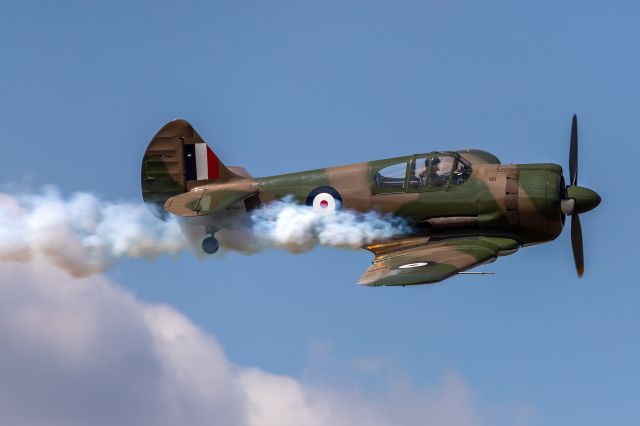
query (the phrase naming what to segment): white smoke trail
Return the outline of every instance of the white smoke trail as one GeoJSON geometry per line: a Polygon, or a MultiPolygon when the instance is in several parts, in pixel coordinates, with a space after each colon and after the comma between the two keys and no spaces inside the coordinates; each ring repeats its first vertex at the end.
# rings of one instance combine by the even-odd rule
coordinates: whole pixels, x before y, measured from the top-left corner
{"type": "Polygon", "coordinates": [[[346,210],[338,210],[328,214],[315,210],[311,207],[294,203],[291,198],[286,198],[281,201],[276,201],[252,213],[253,227],[252,233],[262,246],[282,248],[294,253],[304,252],[313,249],[317,244],[345,248],[356,249],[375,241],[384,240],[411,232],[407,222],[398,217],[387,215],[381,215],[375,212],[362,213],[346,210]]]}
{"type": "Polygon", "coordinates": [[[175,254],[187,246],[175,220],[161,222],[150,214],[144,205],[132,203],[114,203],[103,201],[88,193],[77,193],[65,200],[55,188],[48,187],[40,194],[13,195],[0,192],[0,261],[29,261],[35,256],[44,255],[70,274],[77,277],[85,276],[104,271],[121,257],[135,257],[152,258],[164,254],[175,254]]]}
{"type": "MultiPolygon", "coordinates": [[[[56,189],[49,187],[39,194],[16,194],[0,193],[0,261],[28,261],[37,256],[44,256],[73,276],[80,277],[102,272],[124,257],[143,258],[149,259],[165,254],[175,254],[190,246],[198,253],[205,227],[199,226],[200,231],[193,232],[183,225],[184,234],[176,220],[172,218],[164,222],[151,215],[142,203],[116,203],[104,201],[89,193],[76,193],[65,199],[56,189]]],[[[319,245],[347,248],[359,248],[374,241],[388,239],[407,233],[411,230],[404,221],[396,217],[342,210],[329,214],[319,212],[308,206],[302,206],[288,198],[269,204],[251,214],[244,227],[215,233],[226,250],[255,253],[268,248],[280,248],[296,253],[308,251],[319,245]]]]}

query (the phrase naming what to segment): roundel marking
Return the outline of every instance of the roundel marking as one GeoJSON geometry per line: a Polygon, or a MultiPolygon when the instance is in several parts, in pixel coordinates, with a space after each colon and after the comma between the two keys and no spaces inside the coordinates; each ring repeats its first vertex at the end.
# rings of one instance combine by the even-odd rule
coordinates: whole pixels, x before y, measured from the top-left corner
{"type": "Polygon", "coordinates": [[[342,199],[339,193],[333,188],[329,186],[322,186],[316,188],[309,193],[306,200],[306,205],[313,207],[315,211],[328,214],[340,209],[342,204],[342,199]]]}
{"type": "Polygon", "coordinates": [[[313,208],[317,211],[323,213],[329,213],[334,212],[337,208],[337,202],[335,198],[331,194],[327,193],[320,193],[315,196],[312,203],[313,208]]]}
{"type": "Polygon", "coordinates": [[[406,269],[420,267],[427,266],[430,264],[427,262],[414,262],[416,263],[411,263],[402,265],[397,268],[401,269],[406,269]]]}

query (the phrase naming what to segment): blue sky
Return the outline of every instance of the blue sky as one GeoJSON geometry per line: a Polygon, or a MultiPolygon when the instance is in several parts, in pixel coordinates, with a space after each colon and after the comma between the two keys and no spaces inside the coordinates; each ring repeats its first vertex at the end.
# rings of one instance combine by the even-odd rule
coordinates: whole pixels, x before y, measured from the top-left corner
{"type": "Polygon", "coordinates": [[[67,194],[86,190],[108,200],[140,200],[139,167],[147,142],[167,120],[186,117],[226,164],[245,166],[255,177],[420,152],[475,147],[493,152],[505,163],[554,162],[567,167],[570,117],[577,112],[580,126],[580,183],[598,191],[604,200],[598,209],[582,217],[587,272],[582,280],[576,279],[567,230],[553,243],[525,249],[484,268],[495,276],[457,277],[439,285],[408,288],[362,288],[354,284],[370,261],[370,253],[323,248],[299,256],[275,250],[252,256],[233,254],[203,262],[188,254],[153,261],[123,260],[106,275],[147,302],[170,304],[218,340],[231,361],[294,377],[338,383],[351,380],[374,393],[386,382],[353,370],[353,359],[380,359],[418,388],[427,388],[450,370],[457,373],[480,401],[490,407],[527,407],[526,425],[639,424],[640,380],[637,307],[640,296],[634,269],[638,234],[632,217],[638,206],[634,160],[638,158],[640,63],[637,53],[640,9],[635,2],[584,2],[314,1],[254,2],[55,2],[6,2],[0,15],[0,125],[3,135],[2,187],[38,190],[51,183],[67,194]]]}

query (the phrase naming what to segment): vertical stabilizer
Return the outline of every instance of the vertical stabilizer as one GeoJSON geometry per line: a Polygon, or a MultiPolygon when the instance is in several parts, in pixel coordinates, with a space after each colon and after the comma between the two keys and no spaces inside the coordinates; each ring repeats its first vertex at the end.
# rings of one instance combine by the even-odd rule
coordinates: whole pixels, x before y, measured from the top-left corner
{"type": "Polygon", "coordinates": [[[164,214],[164,203],[169,198],[188,191],[197,186],[217,181],[228,180],[237,177],[219,159],[213,151],[186,120],[178,119],[170,122],[160,129],[151,141],[148,146],[143,159],[141,171],[141,179],[142,193],[144,201],[152,206],[152,211],[161,218],[164,214]]]}

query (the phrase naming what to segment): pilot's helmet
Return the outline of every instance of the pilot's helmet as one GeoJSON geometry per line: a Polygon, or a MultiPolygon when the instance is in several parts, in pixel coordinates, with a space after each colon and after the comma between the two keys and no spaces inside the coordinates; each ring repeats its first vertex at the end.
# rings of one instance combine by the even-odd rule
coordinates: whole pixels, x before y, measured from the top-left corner
{"type": "Polygon", "coordinates": [[[432,161],[432,166],[433,166],[437,167],[441,161],[439,157],[434,157],[432,161]]]}

